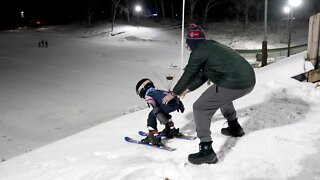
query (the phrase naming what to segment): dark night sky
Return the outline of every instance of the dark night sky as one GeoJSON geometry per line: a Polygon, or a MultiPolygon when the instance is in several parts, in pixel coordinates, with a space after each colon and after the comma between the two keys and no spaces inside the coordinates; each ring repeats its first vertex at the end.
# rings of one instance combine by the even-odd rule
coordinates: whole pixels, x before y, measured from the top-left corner
{"type": "Polygon", "coordinates": [[[1,5],[0,10],[0,16],[1,24],[15,24],[17,20],[21,19],[20,11],[24,11],[25,17],[30,20],[33,19],[40,19],[48,21],[55,23],[67,21],[69,17],[74,17],[74,19],[84,17],[86,12],[86,1],[84,0],[26,0],[13,0],[5,2],[1,5]]]}
{"type": "MultiPolygon", "coordinates": [[[[95,11],[95,18],[106,19],[110,18],[111,12],[111,0],[9,0],[1,3],[0,10],[0,27],[12,26],[16,26],[19,20],[21,20],[20,13],[23,9],[26,19],[30,20],[33,19],[45,20],[48,24],[63,23],[67,23],[72,21],[86,18],[87,12],[88,2],[97,1],[95,11]],[[103,10],[104,14],[101,14],[103,10]]],[[[230,20],[235,17],[229,2],[232,0],[220,0],[220,2],[224,2],[219,6],[212,9],[209,18],[220,21],[223,20],[230,20]]],[[[282,9],[287,0],[268,0],[269,2],[268,18],[272,19],[276,19],[283,16],[282,9]]],[[[304,0],[304,7],[300,8],[299,14],[304,14],[306,18],[311,14],[306,11],[319,12],[320,8],[320,0],[304,0]],[[306,1],[313,4],[306,5],[306,1]]],[[[158,0],[140,0],[144,7],[148,8],[149,12],[156,10],[154,3],[158,0]]],[[[182,0],[172,0],[175,4],[175,12],[180,15],[181,13],[182,0]]],[[[167,16],[170,16],[171,12],[169,0],[165,0],[168,12],[166,12],[167,16]]],[[[200,7],[196,11],[197,14],[202,14],[200,7]]],[[[129,0],[132,5],[139,0],[129,0]]],[[[261,17],[263,17],[263,6],[261,12],[261,17]]],[[[188,7],[186,7],[186,11],[188,11],[188,7]]]]}

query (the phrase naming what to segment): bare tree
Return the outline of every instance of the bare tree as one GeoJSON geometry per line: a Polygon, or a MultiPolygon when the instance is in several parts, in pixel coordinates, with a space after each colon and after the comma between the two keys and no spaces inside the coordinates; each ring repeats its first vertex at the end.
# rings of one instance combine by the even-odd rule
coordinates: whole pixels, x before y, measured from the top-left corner
{"type": "Polygon", "coordinates": [[[125,17],[128,23],[130,22],[130,15],[129,17],[130,14],[129,9],[128,0],[125,1],[126,4],[122,5],[124,4],[119,4],[119,14],[124,14],[125,17]]]}
{"type": "Polygon", "coordinates": [[[230,10],[233,14],[234,12],[236,16],[236,21],[239,22],[240,20],[240,13],[242,12],[243,0],[233,0],[231,1],[233,5],[230,9],[230,10]]]}
{"type": "Polygon", "coordinates": [[[262,0],[255,0],[257,1],[253,1],[252,4],[256,9],[256,21],[259,21],[260,15],[260,11],[261,9],[264,5],[264,1],[262,0]]]}
{"type": "Polygon", "coordinates": [[[246,29],[248,28],[249,24],[249,9],[252,5],[254,1],[255,0],[233,0],[234,5],[235,3],[235,8],[237,12],[237,20],[239,20],[240,12],[244,12],[243,13],[245,17],[245,25],[246,29]]]}
{"type": "Polygon", "coordinates": [[[124,10],[126,14],[128,24],[130,21],[130,11],[129,0],[126,0],[125,3],[126,3],[125,6],[124,10]]]}
{"type": "MultiPolygon", "coordinates": [[[[259,1],[263,1],[261,0],[245,0],[245,10],[244,8],[245,14],[244,12],[245,16],[245,25],[246,29],[248,28],[249,24],[249,11],[250,7],[255,6],[255,3],[259,1]]],[[[262,3],[261,6],[264,5],[264,1],[263,3],[261,2],[259,3],[262,3]]]]}
{"type": "Polygon", "coordinates": [[[130,15],[129,4],[129,0],[125,0],[124,3],[126,4],[119,4],[119,10],[120,8],[119,13],[120,14],[124,14],[126,18],[128,23],[130,22],[130,15]]]}
{"type": "Polygon", "coordinates": [[[188,4],[190,5],[190,20],[192,21],[194,17],[194,13],[195,7],[198,1],[199,0],[188,0],[188,4]]]}
{"type": "Polygon", "coordinates": [[[160,0],[161,7],[162,13],[162,17],[165,18],[165,11],[164,4],[164,0],[160,0]]]}
{"type": "Polygon", "coordinates": [[[88,0],[87,3],[87,8],[88,22],[88,26],[89,28],[92,24],[92,20],[95,10],[95,6],[99,0],[88,0]]]}
{"type": "Polygon", "coordinates": [[[121,0],[112,0],[112,9],[113,13],[112,20],[111,32],[113,32],[115,18],[116,18],[117,11],[119,4],[121,0]]]}
{"type": "Polygon", "coordinates": [[[306,17],[307,19],[311,16],[315,14],[320,12],[320,1],[318,0],[309,0],[311,1],[306,1],[304,7],[307,9],[304,12],[306,13],[306,17]]]}
{"type": "Polygon", "coordinates": [[[208,14],[211,8],[212,8],[218,4],[218,1],[216,0],[206,0],[204,7],[203,22],[203,24],[206,24],[208,14]]]}
{"type": "Polygon", "coordinates": [[[245,0],[245,6],[244,10],[245,18],[245,24],[246,30],[248,28],[249,24],[249,1],[251,0],[245,0]]]}
{"type": "Polygon", "coordinates": [[[173,17],[175,16],[174,11],[174,7],[173,0],[171,0],[171,20],[173,23],[175,18],[173,17]]]}
{"type": "Polygon", "coordinates": [[[156,9],[156,13],[159,14],[159,11],[158,0],[153,0],[153,2],[155,5],[156,9]]]}

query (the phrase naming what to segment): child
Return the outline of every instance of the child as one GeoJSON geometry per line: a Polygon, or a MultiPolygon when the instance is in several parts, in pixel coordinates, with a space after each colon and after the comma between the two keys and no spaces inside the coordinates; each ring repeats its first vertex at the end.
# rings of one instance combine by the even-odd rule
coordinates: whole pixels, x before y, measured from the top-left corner
{"type": "Polygon", "coordinates": [[[180,136],[182,135],[179,131],[179,129],[176,129],[172,120],[172,116],[169,113],[176,111],[183,113],[184,111],[184,106],[180,99],[176,98],[172,99],[168,104],[163,104],[162,99],[170,92],[162,90],[157,90],[153,83],[150,79],[142,79],[137,83],[136,88],[136,92],[139,96],[147,101],[148,106],[153,108],[149,114],[147,121],[147,127],[149,131],[149,135],[144,139],[140,141],[149,144],[157,145],[160,146],[164,144],[161,141],[161,136],[165,136],[168,138],[172,138],[176,136],[180,136]],[[161,124],[165,125],[165,129],[158,133],[157,124],[157,118],[161,124]]]}

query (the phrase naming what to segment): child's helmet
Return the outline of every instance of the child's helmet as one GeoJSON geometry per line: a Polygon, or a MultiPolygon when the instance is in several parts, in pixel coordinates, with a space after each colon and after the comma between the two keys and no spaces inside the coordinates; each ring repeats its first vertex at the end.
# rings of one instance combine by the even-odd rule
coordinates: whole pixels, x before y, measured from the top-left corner
{"type": "Polygon", "coordinates": [[[150,79],[145,78],[141,80],[137,83],[136,87],[136,91],[137,95],[138,95],[142,98],[144,98],[147,90],[150,88],[154,88],[155,87],[153,83],[150,79]]]}

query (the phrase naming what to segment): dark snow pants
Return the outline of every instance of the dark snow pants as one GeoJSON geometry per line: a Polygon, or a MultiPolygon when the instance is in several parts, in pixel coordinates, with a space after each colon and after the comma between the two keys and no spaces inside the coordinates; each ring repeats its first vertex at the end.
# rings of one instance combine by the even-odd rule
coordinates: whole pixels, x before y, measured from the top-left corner
{"type": "Polygon", "coordinates": [[[201,142],[207,142],[212,141],[210,127],[212,118],[216,111],[220,108],[221,112],[225,118],[229,121],[236,119],[237,115],[233,105],[233,101],[249,93],[254,89],[252,87],[245,89],[228,89],[218,86],[214,84],[205,91],[196,101],[193,105],[193,110],[196,127],[197,136],[201,142]]]}
{"type": "Polygon", "coordinates": [[[177,110],[179,107],[179,101],[176,99],[174,99],[167,104],[162,104],[162,103],[158,106],[156,107],[149,113],[147,121],[147,125],[148,129],[152,128],[154,130],[158,130],[157,127],[157,119],[164,125],[169,122],[169,120],[173,117],[168,113],[170,113],[177,110]]]}

